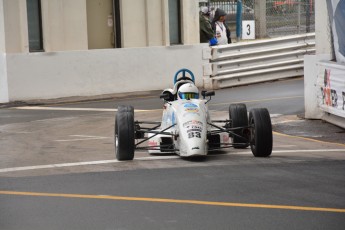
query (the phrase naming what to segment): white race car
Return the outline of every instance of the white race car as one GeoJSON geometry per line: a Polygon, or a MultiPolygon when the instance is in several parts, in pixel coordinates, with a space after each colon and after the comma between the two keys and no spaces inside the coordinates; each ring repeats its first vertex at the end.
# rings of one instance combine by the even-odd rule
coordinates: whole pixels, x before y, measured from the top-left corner
{"type": "Polygon", "coordinates": [[[135,150],[147,150],[151,154],[175,153],[182,157],[205,156],[211,151],[232,147],[237,148],[246,148],[250,146],[254,157],[267,157],[271,155],[273,143],[271,119],[268,110],[264,108],[258,108],[250,110],[248,119],[247,109],[245,104],[231,104],[229,107],[229,119],[223,120],[211,120],[208,108],[208,103],[215,94],[214,92],[201,91],[202,99],[199,99],[199,92],[194,83],[195,78],[192,72],[187,69],[181,69],[174,75],[174,89],[165,89],[160,96],[164,101],[164,107],[162,121],[156,122],[134,121],[134,109],[132,106],[124,105],[118,107],[115,119],[115,146],[116,158],[120,161],[129,160],[133,160],[134,156],[135,150]]]}

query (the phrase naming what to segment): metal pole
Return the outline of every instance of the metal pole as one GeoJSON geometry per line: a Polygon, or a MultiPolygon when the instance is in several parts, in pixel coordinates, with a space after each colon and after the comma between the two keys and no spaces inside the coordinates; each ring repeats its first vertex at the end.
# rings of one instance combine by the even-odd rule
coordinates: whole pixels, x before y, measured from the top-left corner
{"type": "Polygon", "coordinates": [[[311,17],[310,12],[310,1],[308,0],[306,0],[306,33],[309,33],[310,31],[310,15],[311,17]]]}
{"type": "Polygon", "coordinates": [[[297,24],[298,35],[300,33],[301,21],[301,1],[299,1],[298,4],[298,26],[297,24]]]}
{"type": "Polygon", "coordinates": [[[242,0],[238,0],[237,3],[236,21],[236,31],[237,41],[240,41],[241,40],[242,28],[242,0]]]}

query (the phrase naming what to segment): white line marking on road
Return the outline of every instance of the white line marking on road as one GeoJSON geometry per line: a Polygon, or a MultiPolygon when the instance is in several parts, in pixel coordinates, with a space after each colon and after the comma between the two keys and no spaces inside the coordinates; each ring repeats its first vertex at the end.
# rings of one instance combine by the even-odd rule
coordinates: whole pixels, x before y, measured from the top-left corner
{"type": "Polygon", "coordinates": [[[81,138],[74,139],[58,140],[54,140],[57,142],[69,142],[78,141],[91,140],[95,140],[108,139],[112,137],[93,136],[83,135],[68,135],[71,137],[79,137],[81,138]]]}
{"type": "Polygon", "coordinates": [[[282,100],[291,99],[304,98],[304,97],[302,94],[301,96],[295,95],[297,96],[283,97],[271,98],[267,98],[255,100],[248,100],[244,101],[230,102],[231,103],[227,102],[223,103],[210,104],[210,106],[226,105],[232,103],[230,104],[246,103],[263,102],[267,101],[282,100]]]}
{"type": "MultiPolygon", "coordinates": [[[[33,106],[30,106],[26,107],[15,107],[11,109],[24,110],[46,110],[65,111],[88,111],[93,112],[91,111],[102,112],[117,112],[117,109],[96,108],[78,108],[60,107],[49,107],[33,106]]],[[[152,110],[135,110],[135,112],[145,112],[150,111],[152,110]]]]}
{"type": "MultiPolygon", "coordinates": [[[[6,168],[0,169],[0,173],[4,173],[20,171],[24,171],[42,169],[50,169],[55,168],[72,167],[77,166],[96,165],[116,163],[124,163],[127,161],[109,160],[99,160],[101,161],[80,162],[70,163],[52,164],[46,165],[28,166],[20,167],[6,168]]],[[[285,153],[308,152],[345,152],[345,149],[318,149],[314,150],[283,150],[273,151],[272,153],[285,153]]],[[[139,161],[143,161],[160,160],[177,159],[181,157],[177,156],[173,155],[175,156],[155,156],[135,158],[134,160],[139,161]]],[[[252,153],[248,151],[249,152],[233,152],[223,155],[247,155],[252,153]]],[[[218,155],[209,155],[209,157],[216,156],[218,155]]]]}
{"type": "Polygon", "coordinates": [[[313,152],[345,152],[345,149],[313,149],[315,150],[309,149],[311,150],[278,150],[271,152],[274,153],[293,153],[300,152],[304,153],[313,152]]]}

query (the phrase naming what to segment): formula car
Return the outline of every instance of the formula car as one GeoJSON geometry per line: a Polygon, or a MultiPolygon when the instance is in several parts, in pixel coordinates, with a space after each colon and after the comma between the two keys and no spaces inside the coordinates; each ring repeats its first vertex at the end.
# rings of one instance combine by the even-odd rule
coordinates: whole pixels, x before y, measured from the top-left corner
{"type": "Polygon", "coordinates": [[[123,105],[119,106],[115,117],[115,128],[114,133],[116,158],[120,161],[133,160],[134,156],[136,150],[143,150],[147,151],[151,154],[169,154],[173,153],[183,157],[205,156],[214,151],[232,147],[240,149],[250,147],[252,152],[255,157],[269,157],[272,152],[273,141],[270,114],[266,108],[256,108],[250,110],[248,119],[247,109],[245,104],[230,104],[229,109],[229,119],[223,120],[211,120],[208,108],[208,103],[215,94],[214,90],[209,92],[205,91],[201,91],[202,99],[199,98],[199,91],[195,84],[195,78],[193,73],[187,69],[181,69],[174,75],[174,87],[171,89],[165,89],[160,96],[164,101],[162,120],[157,122],[145,121],[134,121],[134,107],[127,105],[123,105]]]}

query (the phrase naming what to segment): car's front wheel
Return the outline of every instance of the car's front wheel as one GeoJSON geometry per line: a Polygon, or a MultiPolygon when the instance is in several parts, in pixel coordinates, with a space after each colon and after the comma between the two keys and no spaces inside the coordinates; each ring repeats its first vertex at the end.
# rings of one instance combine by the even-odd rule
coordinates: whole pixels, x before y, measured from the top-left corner
{"type": "Polygon", "coordinates": [[[273,142],[272,127],[271,122],[270,115],[267,109],[263,108],[259,108],[257,109],[252,109],[249,114],[249,124],[251,127],[250,144],[252,152],[255,157],[266,157],[270,156],[272,152],[273,142]]]}
{"type": "Polygon", "coordinates": [[[135,147],[135,141],[134,118],[134,110],[132,106],[119,106],[115,118],[115,129],[114,136],[116,159],[120,161],[133,160],[134,156],[135,147]]]}

